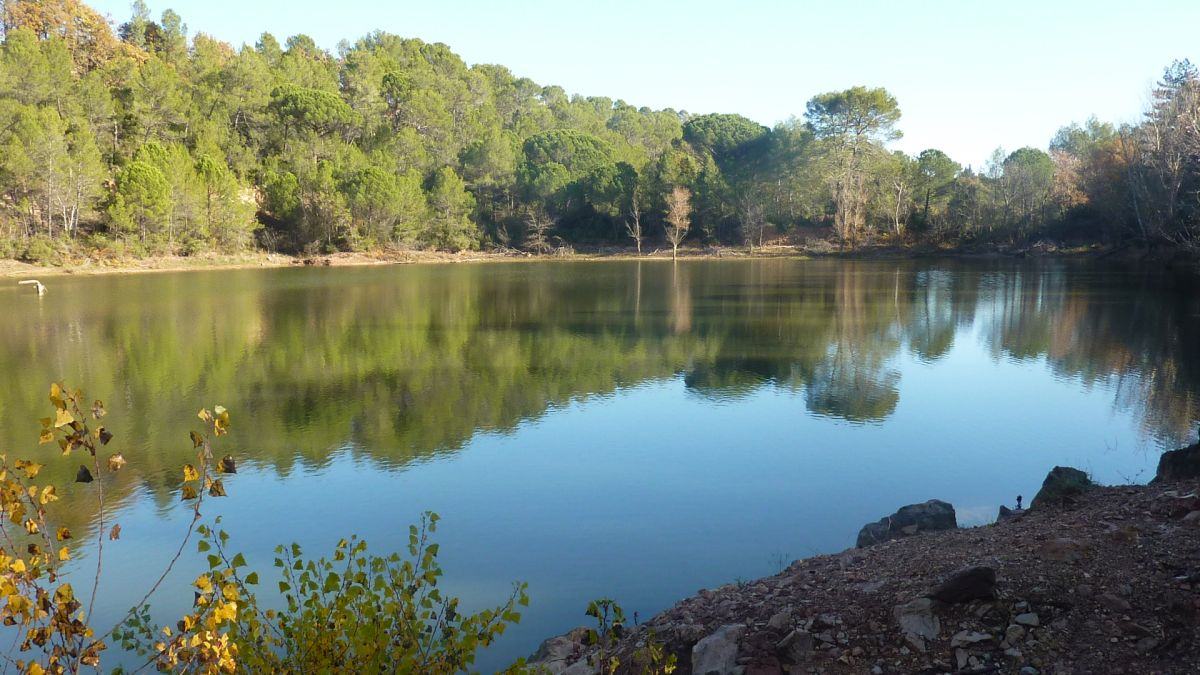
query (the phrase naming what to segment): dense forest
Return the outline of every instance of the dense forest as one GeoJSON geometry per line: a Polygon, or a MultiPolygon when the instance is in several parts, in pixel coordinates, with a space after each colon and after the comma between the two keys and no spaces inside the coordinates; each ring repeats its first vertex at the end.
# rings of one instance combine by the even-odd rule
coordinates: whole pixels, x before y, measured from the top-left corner
{"type": "Polygon", "coordinates": [[[568,250],[576,246],[758,245],[781,238],[821,238],[842,245],[931,242],[959,245],[1054,240],[1200,248],[1200,72],[1185,60],[1167,67],[1140,124],[1117,127],[1094,119],[1062,128],[1043,149],[998,150],[982,168],[963,167],[935,148],[912,157],[887,148],[899,135],[900,105],[886,90],[858,87],[813,96],[802,115],[770,129],[739,115],[654,110],[603,97],[581,97],[515,75],[500,65],[467,65],[446,46],[377,32],[328,53],[303,34],[281,41],[265,32],[254,46],[234,47],[204,34],[190,36],[182,17],[168,9],[156,21],[141,0],[118,27],[78,0],[5,0],[0,3],[0,257],[53,262],[72,252],[114,257],[260,249],[304,254],[388,248],[568,250]]]}

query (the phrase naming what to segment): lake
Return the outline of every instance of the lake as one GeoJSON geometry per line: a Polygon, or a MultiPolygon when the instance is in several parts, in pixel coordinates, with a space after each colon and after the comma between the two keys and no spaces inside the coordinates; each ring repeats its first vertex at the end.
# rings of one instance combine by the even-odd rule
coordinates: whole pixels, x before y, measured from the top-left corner
{"type": "MultiPolygon", "coordinates": [[[[699,589],[775,573],[791,559],[851,547],[860,526],[909,503],[939,498],[955,504],[961,524],[983,524],[1020,493],[1028,502],[1052,465],[1072,465],[1107,483],[1148,481],[1161,451],[1194,439],[1200,415],[1200,293],[1195,282],[1150,269],[1083,261],[943,260],[867,261],[752,260],[557,262],[284,269],[51,278],[45,298],[6,282],[0,297],[0,445],[14,456],[37,456],[67,486],[79,463],[35,443],[50,381],[63,380],[106,402],[115,446],[130,462],[108,487],[122,539],[107,547],[98,626],[127,609],[172,555],[191,513],[178,497],[180,467],[192,454],[188,435],[200,406],[226,405],[234,430],[221,443],[241,461],[227,498],[206,503],[205,516],[221,515],[237,549],[273,583],[273,545],[297,541],[315,555],[355,532],[379,552],[400,550],[423,510],[436,510],[447,587],[475,608],[502,602],[515,580],[527,581],[532,601],[523,621],[480,659],[486,671],[532,651],[541,639],[584,623],[587,600],[608,595],[644,619],[699,589]]],[[[188,584],[205,563],[189,554],[154,603],[156,617],[173,619],[192,603],[188,584]]],[[[83,536],[95,516],[94,504],[68,488],[61,515],[83,536]]],[[[76,588],[90,588],[90,544],[78,553],[76,588]]]]}

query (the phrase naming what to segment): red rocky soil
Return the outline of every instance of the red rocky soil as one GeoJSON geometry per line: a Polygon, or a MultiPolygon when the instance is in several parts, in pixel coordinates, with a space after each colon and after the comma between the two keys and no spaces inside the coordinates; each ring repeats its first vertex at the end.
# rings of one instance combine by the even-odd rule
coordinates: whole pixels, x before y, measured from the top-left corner
{"type": "MultiPolygon", "coordinates": [[[[651,632],[679,659],[676,673],[709,672],[755,675],[790,673],[1198,673],[1200,665],[1200,480],[1167,484],[1093,488],[1062,505],[1042,506],[989,526],[921,534],[860,549],[797,561],[781,574],[749,583],[704,590],[627,633],[614,650],[628,671],[640,672],[633,654],[651,632]],[[939,594],[952,602],[927,597],[959,570],[982,567],[963,578],[959,588],[939,594]]],[[[593,673],[585,647],[564,635],[539,662],[551,672],[593,673]]]]}

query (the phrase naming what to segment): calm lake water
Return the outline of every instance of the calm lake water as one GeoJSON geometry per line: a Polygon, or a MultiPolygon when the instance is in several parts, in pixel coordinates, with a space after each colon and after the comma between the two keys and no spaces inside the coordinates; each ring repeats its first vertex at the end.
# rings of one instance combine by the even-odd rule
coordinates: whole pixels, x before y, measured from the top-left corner
{"type": "MultiPolygon", "coordinates": [[[[190,513],[178,500],[179,467],[192,454],[187,436],[200,406],[226,405],[235,428],[224,444],[242,462],[225,499],[209,503],[205,516],[222,515],[234,548],[269,573],[275,544],[298,541],[312,553],[328,551],[341,536],[358,533],[378,552],[402,549],[409,525],[425,510],[437,510],[447,586],[474,607],[499,603],[515,579],[529,582],[532,603],[523,622],[480,660],[485,671],[533,650],[541,639],[583,623],[587,600],[608,595],[645,618],[698,589],[777,572],[789,559],[851,547],[859,527],[908,503],[938,498],[955,503],[961,524],[988,523],[1000,504],[1032,496],[1049,467],[1062,463],[1086,469],[1102,482],[1147,481],[1161,451],[1194,438],[1200,414],[1200,293],[1193,282],[1145,270],[1080,261],[762,261],[564,262],[211,272],[51,279],[44,299],[5,283],[0,301],[0,447],[18,456],[39,455],[65,483],[78,466],[35,444],[49,382],[62,379],[106,401],[116,446],[130,462],[109,489],[123,537],[107,550],[99,613],[110,620],[131,604],[173,553],[190,513]]],[[[154,604],[157,617],[173,619],[192,602],[186,585],[204,564],[193,554],[154,604]]],[[[69,489],[60,504],[80,535],[95,516],[94,505],[69,489]]],[[[90,588],[90,547],[78,560],[77,588],[90,588]]]]}

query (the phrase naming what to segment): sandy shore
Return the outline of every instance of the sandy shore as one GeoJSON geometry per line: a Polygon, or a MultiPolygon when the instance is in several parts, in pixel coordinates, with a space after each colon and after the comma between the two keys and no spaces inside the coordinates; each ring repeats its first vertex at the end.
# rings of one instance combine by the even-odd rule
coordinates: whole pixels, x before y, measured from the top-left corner
{"type": "MultiPolygon", "coordinates": [[[[404,250],[373,252],[345,252],[326,255],[304,256],[262,252],[112,259],[80,258],[61,265],[38,265],[12,260],[0,260],[0,277],[17,278],[33,278],[66,275],[86,275],[293,267],[298,266],[347,266],[551,260],[570,261],[611,260],[671,260],[670,249],[651,249],[639,254],[633,249],[605,248],[564,254],[532,254],[519,251],[470,251],[454,253],[418,250],[404,250]]],[[[754,249],[714,247],[680,249],[679,259],[809,258],[838,257],[862,259],[887,259],[948,256],[957,257],[1099,257],[1108,253],[1107,249],[1095,247],[1043,250],[1034,248],[1024,249],[965,250],[952,248],[884,246],[843,251],[830,247],[815,248],[796,245],[773,245],[754,249]]]]}

